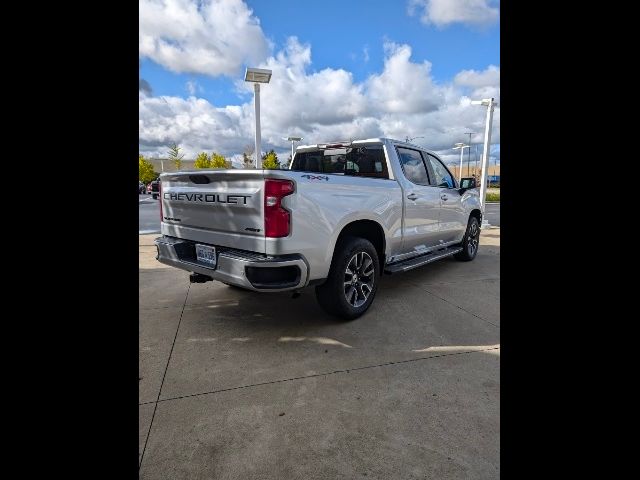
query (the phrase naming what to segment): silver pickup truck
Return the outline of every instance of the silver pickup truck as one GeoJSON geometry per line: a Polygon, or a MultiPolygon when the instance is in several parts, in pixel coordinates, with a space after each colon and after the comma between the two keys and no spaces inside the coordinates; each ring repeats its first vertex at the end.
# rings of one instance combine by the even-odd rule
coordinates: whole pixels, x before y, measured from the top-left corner
{"type": "Polygon", "coordinates": [[[317,300],[328,313],[347,319],[359,317],[372,305],[381,274],[403,272],[451,255],[462,261],[472,260],[477,254],[482,213],[479,195],[473,178],[463,178],[460,185],[440,159],[433,153],[415,145],[385,138],[302,146],[298,147],[289,170],[198,170],[162,174],[160,185],[161,236],[155,240],[158,261],[191,272],[190,281],[194,283],[217,280],[229,285],[260,292],[296,291],[307,286],[315,286],[317,300]]]}

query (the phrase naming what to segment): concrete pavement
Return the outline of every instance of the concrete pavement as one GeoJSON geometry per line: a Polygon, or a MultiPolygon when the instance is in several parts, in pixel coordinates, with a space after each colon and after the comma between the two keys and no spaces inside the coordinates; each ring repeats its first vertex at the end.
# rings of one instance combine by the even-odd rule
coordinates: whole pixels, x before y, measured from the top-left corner
{"type": "Polygon", "coordinates": [[[493,226],[500,227],[500,202],[489,202],[485,204],[485,216],[487,221],[493,226]]]}
{"type": "Polygon", "coordinates": [[[139,234],[143,234],[160,233],[160,220],[159,199],[153,200],[152,195],[148,195],[139,195],[139,234]]]}
{"type": "Polygon", "coordinates": [[[399,275],[383,277],[374,304],[365,316],[346,324],[327,316],[317,305],[311,288],[294,300],[287,294],[258,294],[230,288],[217,282],[189,285],[187,273],[157,263],[152,242],[156,235],[140,235],[140,478],[228,478],[232,479],[337,478],[499,478],[499,297],[500,229],[483,230],[479,255],[472,263],[445,260],[399,275]]]}

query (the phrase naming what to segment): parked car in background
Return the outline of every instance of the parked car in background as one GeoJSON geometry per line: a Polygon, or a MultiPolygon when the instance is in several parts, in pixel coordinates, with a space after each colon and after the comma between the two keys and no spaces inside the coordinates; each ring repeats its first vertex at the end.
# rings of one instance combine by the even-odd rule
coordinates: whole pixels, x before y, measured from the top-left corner
{"type": "Polygon", "coordinates": [[[157,179],[150,183],[150,192],[153,196],[153,199],[157,199],[159,196],[160,181],[161,180],[157,179]]]}
{"type": "Polygon", "coordinates": [[[146,192],[146,187],[144,183],[140,181],[139,182],[139,194],[145,194],[146,192]]]}

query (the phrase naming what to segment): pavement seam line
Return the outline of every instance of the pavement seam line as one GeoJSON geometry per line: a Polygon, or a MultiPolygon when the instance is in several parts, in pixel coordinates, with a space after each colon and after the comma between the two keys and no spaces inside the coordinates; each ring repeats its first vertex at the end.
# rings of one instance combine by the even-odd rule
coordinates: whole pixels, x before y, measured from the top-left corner
{"type": "MultiPolygon", "coordinates": [[[[476,350],[471,350],[460,352],[446,353],[442,354],[403,360],[386,362],[381,364],[350,368],[310,375],[307,375],[246,385],[199,393],[163,399],[158,399],[155,403],[157,407],[158,403],[194,397],[203,396],[230,391],[238,390],[260,386],[282,383],[298,380],[328,376],[337,374],[382,367],[409,363],[436,358],[473,353],[490,351],[495,350],[499,350],[500,346],[486,349],[476,350]]],[[[151,404],[155,402],[147,402],[139,404],[139,406],[151,404]]]]}
{"type": "Polygon", "coordinates": [[[417,284],[412,283],[408,282],[414,286],[422,289],[445,302],[471,315],[493,326],[498,329],[500,329],[500,326],[493,323],[485,319],[480,316],[475,314],[456,304],[438,295],[426,288],[417,284]]]}
{"type": "MultiPolygon", "coordinates": [[[[167,361],[155,404],[144,445],[141,457],[140,456],[139,471],[140,471],[143,462],[144,456],[155,416],[161,393],[172,354],[177,338],[179,330],[188,298],[190,289],[190,284],[189,284],[181,312],[179,321],[177,326],[176,331],[171,348],[167,361]]],[[[144,404],[139,404],[140,406],[144,404]]]]}

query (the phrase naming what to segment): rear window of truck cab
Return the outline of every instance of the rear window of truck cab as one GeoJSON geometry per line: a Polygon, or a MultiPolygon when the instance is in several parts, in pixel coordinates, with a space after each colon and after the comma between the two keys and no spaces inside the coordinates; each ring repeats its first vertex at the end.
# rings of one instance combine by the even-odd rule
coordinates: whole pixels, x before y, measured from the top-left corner
{"type": "Polygon", "coordinates": [[[387,164],[382,145],[364,145],[344,148],[321,149],[310,151],[296,152],[291,170],[298,171],[368,177],[389,179],[387,164]]]}

